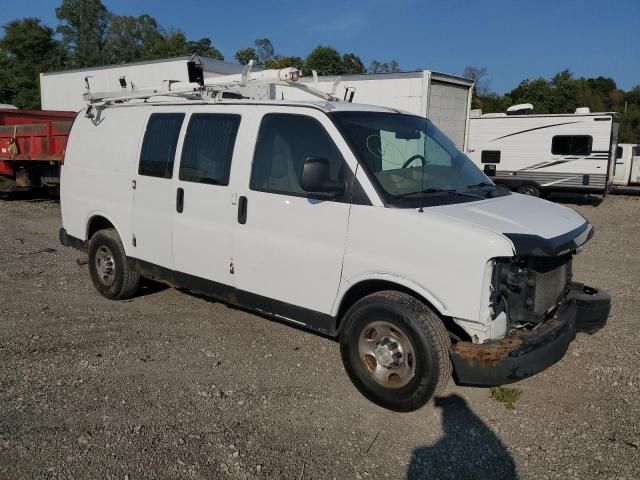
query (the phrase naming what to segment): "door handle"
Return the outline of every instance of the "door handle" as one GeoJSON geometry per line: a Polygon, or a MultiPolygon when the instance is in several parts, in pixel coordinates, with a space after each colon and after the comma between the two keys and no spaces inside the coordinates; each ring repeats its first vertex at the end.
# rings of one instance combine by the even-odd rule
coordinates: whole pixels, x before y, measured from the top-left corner
{"type": "Polygon", "coordinates": [[[183,188],[179,188],[177,189],[176,202],[176,210],[179,214],[183,212],[184,204],[184,192],[183,188]]]}
{"type": "Polygon", "coordinates": [[[242,224],[246,224],[247,214],[247,205],[248,201],[246,196],[240,196],[238,202],[238,212],[237,217],[238,223],[242,224]]]}

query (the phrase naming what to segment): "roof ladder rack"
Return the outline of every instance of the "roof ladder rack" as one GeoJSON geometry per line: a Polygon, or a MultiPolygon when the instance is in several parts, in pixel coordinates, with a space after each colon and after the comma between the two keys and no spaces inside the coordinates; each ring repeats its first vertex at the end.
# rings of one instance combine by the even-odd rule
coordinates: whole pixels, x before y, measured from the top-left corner
{"type": "MultiPolygon", "coordinates": [[[[253,61],[249,61],[240,74],[218,76],[204,79],[201,83],[170,80],[164,80],[159,86],[137,88],[132,85],[130,91],[126,87],[126,81],[123,77],[119,79],[120,85],[124,85],[122,90],[114,92],[103,92],[95,93],[90,90],[89,79],[85,77],[86,89],[83,98],[88,104],[87,114],[91,113],[92,107],[97,107],[134,100],[147,100],[154,97],[172,97],[210,101],[221,101],[223,91],[256,85],[284,85],[300,89],[325,100],[340,100],[332,93],[328,93],[298,81],[302,76],[302,72],[298,69],[292,67],[280,69],[272,69],[252,72],[253,61]]],[[[314,79],[318,76],[314,73],[314,79]]]]}

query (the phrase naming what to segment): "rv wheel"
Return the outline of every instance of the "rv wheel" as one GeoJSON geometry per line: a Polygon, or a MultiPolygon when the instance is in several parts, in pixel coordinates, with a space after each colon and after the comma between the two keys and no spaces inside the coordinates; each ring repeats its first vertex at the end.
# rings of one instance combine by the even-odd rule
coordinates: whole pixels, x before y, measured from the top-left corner
{"type": "Polygon", "coordinates": [[[536,186],[528,184],[527,185],[523,185],[518,188],[517,192],[521,194],[528,195],[536,197],[539,197],[541,193],[539,189],[536,186]]]}
{"type": "Polygon", "coordinates": [[[380,406],[396,411],[413,411],[419,409],[435,394],[444,389],[451,375],[452,368],[449,356],[450,338],[440,318],[426,305],[408,294],[395,291],[383,291],[366,296],[354,304],[347,312],[344,318],[340,338],[342,359],[346,370],[355,387],[367,398],[380,406]]]}

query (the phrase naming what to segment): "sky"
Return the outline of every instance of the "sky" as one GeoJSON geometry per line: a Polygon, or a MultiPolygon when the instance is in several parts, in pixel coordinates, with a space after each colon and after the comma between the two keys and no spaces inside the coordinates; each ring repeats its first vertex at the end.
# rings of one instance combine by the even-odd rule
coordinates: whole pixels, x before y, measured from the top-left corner
{"type": "MultiPolygon", "coordinates": [[[[238,49],[252,45],[255,38],[270,38],[278,54],[305,56],[318,44],[333,46],[342,53],[355,52],[368,65],[374,59],[381,61],[397,60],[403,70],[423,69],[459,74],[469,65],[487,68],[493,91],[502,94],[517,86],[522,79],[547,78],[568,67],[576,76],[596,77],[601,75],[614,78],[620,88],[627,90],[640,83],[640,0],[440,0],[334,0],[312,1],[290,0],[231,1],[199,0],[101,0],[109,10],[120,15],[151,14],[164,28],[183,30],[191,40],[209,36],[228,61],[234,61],[234,54],[238,49]]],[[[14,19],[31,16],[54,28],[57,24],[55,9],[62,0],[0,0],[0,26],[14,19]]]]}

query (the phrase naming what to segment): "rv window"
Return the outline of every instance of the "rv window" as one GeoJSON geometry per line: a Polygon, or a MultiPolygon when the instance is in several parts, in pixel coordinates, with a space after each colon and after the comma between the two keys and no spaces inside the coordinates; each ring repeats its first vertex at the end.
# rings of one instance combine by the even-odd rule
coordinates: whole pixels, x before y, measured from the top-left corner
{"type": "Polygon", "coordinates": [[[181,126],[185,115],[181,113],[155,113],[150,116],[147,126],[143,142],[140,159],[138,173],[141,175],[163,178],[171,178],[172,176],[174,159],[181,126]]]}
{"type": "Polygon", "coordinates": [[[500,163],[501,151],[489,151],[483,150],[481,153],[481,162],[484,163],[500,163]]]}
{"type": "Polygon", "coordinates": [[[300,184],[299,180],[305,160],[310,157],[323,157],[329,160],[331,180],[343,180],[346,167],[342,156],[324,128],[318,121],[310,117],[300,115],[280,114],[269,114],[264,116],[261,124],[254,156],[250,184],[250,188],[254,190],[303,196],[307,196],[300,184]]]}
{"type": "Polygon", "coordinates": [[[590,155],[592,148],[592,136],[576,136],[564,135],[562,136],[554,136],[552,140],[552,154],[557,155],[590,155]]]}
{"type": "Polygon", "coordinates": [[[623,150],[624,149],[620,146],[619,146],[616,148],[615,159],[619,159],[622,158],[623,150]]]}
{"type": "Polygon", "coordinates": [[[193,114],[190,119],[184,143],[179,171],[179,179],[184,181],[220,185],[228,185],[231,160],[237,132],[240,121],[240,115],[222,114],[193,114]]]}
{"type": "Polygon", "coordinates": [[[633,156],[640,156],[640,146],[635,146],[637,147],[633,147],[632,152],[633,152],[633,156]]]}

